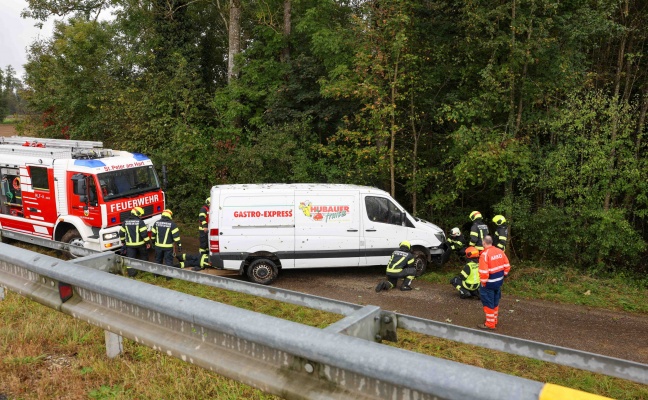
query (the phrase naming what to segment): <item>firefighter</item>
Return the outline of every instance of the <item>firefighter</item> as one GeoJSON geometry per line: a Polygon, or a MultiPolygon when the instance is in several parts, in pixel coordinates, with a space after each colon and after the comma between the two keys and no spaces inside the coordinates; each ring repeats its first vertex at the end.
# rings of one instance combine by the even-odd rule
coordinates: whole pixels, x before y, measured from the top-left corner
{"type": "Polygon", "coordinates": [[[181,253],[176,256],[180,263],[174,266],[183,269],[190,268],[194,271],[200,271],[206,268],[211,267],[211,263],[208,254],[189,254],[181,253]]]}
{"type": "Polygon", "coordinates": [[[173,212],[166,208],[162,213],[162,217],[160,220],[156,221],[151,230],[151,238],[155,247],[155,261],[157,263],[169,266],[173,266],[173,259],[176,254],[182,253],[182,247],[180,239],[179,229],[176,224],[172,219],[173,212]]]}
{"type": "Polygon", "coordinates": [[[478,290],[480,285],[479,268],[479,251],[474,247],[469,247],[465,249],[466,263],[460,274],[452,278],[450,282],[459,292],[462,299],[473,297],[479,298],[479,292],[478,290]]]}
{"type": "Polygon", "coordinates": [[[447,244],[449,249],[454,252],[462,259],[463,259],[466,246],[466,240],[461,233],[460,229],[458,227],[454,227],[450,232],[449,236],[447,238],[447,244]]]}
{"type": "Polygon", "coordinates": [[[407,291],[412,290],[411,283],[415,277],[416,273],[415,263],[416,261],[414,256],[411,251],[411,244],[407,241],[402,241],[399,245],[399,249],[393,252],[386,269],[387,281],[381,281],[375,288],[376,292],[379,292],[383,290],[388,290],[396,287],[400,277],[404,279],[400,288],[401,291],[407,291]]]}
{"type": "Polygon", "coordinates": [[[202,254],[209,254],[208,239],[208,230],[209,216],[210,200],[209,196],[205,201],[204,205],[201,207],[199,215],[199,252],[202,254]]]}
{"type": "MultiPolygon", "coordinates": [[[[148,261],[148,254],[147,250],[150,249],[150,244],[147,226],[141,218],[144,214],[144,210],[140,207],[135,207],[131,210],[131,214],[123,222],[120,231],[120,239],[123,244],[122,253],[126,257],[139,259],[144,261],[148,261]]],[[[138,271],[132,268],[127,267],[128,276],[136,276],[138,271]]]]}
{"type": "Polygon", "coordinates": [[[478,211],[474,211],[468,216],[473,223],[471,227],[470,236],[468,246],[473,246],[477,248],[480,252],[484,250],[482,242],[484,237],[489,234],[489,230],[487,225],[483,222],[481,213],[478,211]]]}
{"type": "Polygon", "coordinates": [[[499,248],[505,252],[508,238],[508,228],[505,217],[501,215],[496,215],[492,220],[496,225],[496,230],[494,234],[493,241],[494,246],[499,248]]]}
{"type": "Polygon", "coordinates": [[[508,275],[510,271],[510,266],[508,258],[502,250],[492,245],[493,241],[492,237],[488,235],[483,239],[484,250],[479,257],[479,274],[481,286],[479,288],[480,297],[485,315],[485,323],[477,325],[479,329],[486,329],[495,330],[498,322],[498,312],[501,295],[501,290],[504,280],[508,275]]]}

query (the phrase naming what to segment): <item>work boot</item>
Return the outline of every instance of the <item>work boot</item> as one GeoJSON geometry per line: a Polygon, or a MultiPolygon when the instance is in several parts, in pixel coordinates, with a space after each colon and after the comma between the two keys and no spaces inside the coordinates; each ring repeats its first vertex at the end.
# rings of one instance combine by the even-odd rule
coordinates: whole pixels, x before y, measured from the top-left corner
{"type": "Polygon", "coordinates": [[[382,281],[378,283],[375,289],[376,292],[382,292],[380,291],[385,290],[385,281],[382,281]]]}
{"type": "Polygon", "coordinates": [[[482,324],[478,324],[477,327],[481,329],[488,330],[496,330],[496,328],[492,328],[487,326],[483,323],[482,324]]]}

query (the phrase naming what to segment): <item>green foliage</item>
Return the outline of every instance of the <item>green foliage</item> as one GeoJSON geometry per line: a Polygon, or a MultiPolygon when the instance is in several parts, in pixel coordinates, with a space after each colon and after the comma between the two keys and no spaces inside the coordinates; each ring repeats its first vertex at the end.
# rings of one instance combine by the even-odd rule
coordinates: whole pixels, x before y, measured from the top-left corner
{"type": "MultiPolygon", "coordinates": [[[[477,208],[488,217],[503,213],[512,224],[510,251],[514,256],[565,262],[598,269],[642,268],[638,257],[646,256],[648,201],[646,120],[648,76],[645,67],[648,36],[648,14],[640,1],[494,1],[375,1],[299,0],[241,1],[242,50],[235,60],[239,78],[227,82],[229,8],[227,2],[92,0],[59,1],[31,0],[25,15],[42,20],[56,14],[72,18],[57,24],[53,39],[34,43],[30,49],[25,92],[13,90],[29,102],[31,118],[25,128],[44,136],[102,140],[109,146],[143,152],[168,171],[167,201],[177,214],[193,218],[212,185],[217,183],[317,181],[366,184],[393,191],[398,201],[416,214],[447,229],[465,224],[467,213],[477,208]],[[115,19],[97,23],[96,15],[111,5],[115,19]],[[290,35],[286,33],[283,19],[284,5],[291,5],[290,35]]],[[[6,83],[9,70],[1,75],[6,83]]]]}
{"type": "Polygon", "coordinates": [[[270,127],[264,127],[258,134],[250,135],[237,144],[227,156],[226,164],[229,172],[229,178],[232,183],[317,182],[321,180],[320,172],[321,165],[314,161],[316,157],[317,143],[309,130],[308,121],[301,121],[289,125],[270,127]]]}

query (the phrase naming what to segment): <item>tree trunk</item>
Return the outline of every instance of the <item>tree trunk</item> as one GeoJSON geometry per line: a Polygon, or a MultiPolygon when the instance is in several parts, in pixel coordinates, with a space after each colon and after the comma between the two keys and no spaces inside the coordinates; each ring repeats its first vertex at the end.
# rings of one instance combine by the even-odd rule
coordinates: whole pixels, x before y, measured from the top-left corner
{"type": "Polygon", "coordinates": [[[390,178],[391,196],[395,198],[395,152],[396,130],[395,116],[396,102],[396,97],[397,93],[396,84],[398,77],[398,69],[399,65],[396,61],[393,79],[391,87],[391,99],[390,103],[391,105],[390,128],[391,137],[390,148],[390,178]]]}
{"type": "MultiPolygon", "coordinates": [[[[510,75],[509,114],[506,132],[504,134],[504,139],[508,136],[515,136],[514,128],[515,110],[515,103],[516,81],[515,72],[513,68],[511,68],[510,75]]],[[[516,18],[516,0],[513,0],[511,14],[511,31],[510,48],[512,53],[511,55],[511,59],[515,58],[514,50],[515,52],[516,40],[514,27],[516,18]]]]}
{"type": "Polygon", "coordinates": [[[235,66],[235,58],[240,53],[241,47],[241,7],[240,0],[230,0],[229,21],[229,31],[228,70],[228,84],[238,77],[238,72],[235,66]]]}
{"type": "MultiPolygon", "coordinates": [[[[624,33],[620,44],[617,56],[617,65],[614,83],[614,90],[613,97],[614,101],[619,101],[620,88],[621,78],[623,71],[627,33],[624,33]]],[[[615,144],[618,127],[618,116],[616,112],[613,117],[610,141],[612,146],[608,170],[610,181],[612,176],[616,162],[616,148],[615,144]]],[[[605,195],[604,204],[604,210],[608,211],[610,207],[611,197],[610,183],[608,183],[605,195]]],[[[627,15],[628,7],[628,1],[626,0],[624,4],[626,9],[623,12],[623,16],[627,15]]]]}
{"type": "MultiPolygon", "coordinates": [[[[413,157],[412,165],[413,163],[412,174],[412,181],[417,184],[417,160],[419,137],[420,136],[416,128],[415,114],[414,103],[414,92],[415,91],[411,90],[410,95],[410,118],[412,131],[412,135],[414,140],[413,152],[412,159],[413,157]]],[[[417,199],[418,185],[414,185],[415,189],[412,194],[412,212],[413,216],[417,216],[417,199]]]]}
{"type": "Polygon", "coordinates": [[[290,48],[289,43],[291,32],[291,0],[284,0],[283,21],[284,21],[283,32],[285,46],[282,51],[281,57],[281,61],[285,63],[289,61],[290,57],[290,48]]]}

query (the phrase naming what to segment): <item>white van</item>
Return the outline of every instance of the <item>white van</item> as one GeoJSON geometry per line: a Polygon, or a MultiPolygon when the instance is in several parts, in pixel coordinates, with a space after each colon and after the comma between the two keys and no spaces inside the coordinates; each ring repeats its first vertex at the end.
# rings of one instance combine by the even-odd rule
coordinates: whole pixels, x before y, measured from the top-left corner
{"type": "Polygon", "coordinates": [[[211,190],[211,204],[209,216],[209,243],[212,266],[219,269],[238,270],[240,274],[247,274],[251,281],[262,284],[273,283],[281,269],[296,268],[318,268],[386,265],[401,241],[408,239],[417,258],[417,268],[419,275],[424,272],[429,262],[441,263],[444,250],[445,235],[438,226],[410,215],[385,191],[370,187],[341,184],[241,184],[214,186],[211,190]]]}

